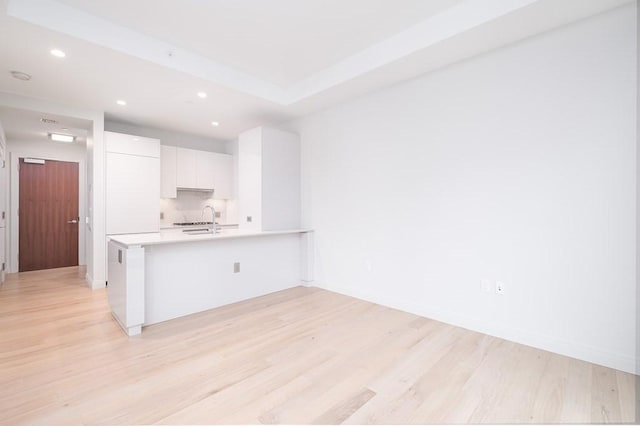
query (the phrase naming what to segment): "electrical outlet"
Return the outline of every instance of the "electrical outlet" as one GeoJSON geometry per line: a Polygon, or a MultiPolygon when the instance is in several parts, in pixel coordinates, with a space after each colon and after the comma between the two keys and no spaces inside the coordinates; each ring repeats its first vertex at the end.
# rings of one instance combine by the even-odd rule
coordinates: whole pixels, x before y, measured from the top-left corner
{"type": "Polygon", "coordinates": [[[503,282],[499,281],[496,282],[495,292],[496,294],[503,295],[505,294],[505,285],[503,282]]]}
{"type": "Polygon", "coordinates": [[[240,271],[240,262],[235,262],[234,265],[234,273],[239,273],[240,271]]]}
{"type": "Polygon", "coordinates": [[[161,220],[164,219],[164,212],[160,212],[160,218],[161,220]]]}
{"type": "Polygon", "coordinates": [[[247,216],[246,219],[247,222],[252,222],[252,216],[247,216]]]}
{"type": "Polygon", "coordinates": [[[216,211],[215,213],[215,217],[218,218],[222,217],[221,216],[221,212],[216,211]]]}
{"type": "Polygon", "coordinates": [[[490,293],[492,292],[491,286],[491,282],[488,280],[482,280],[481,283],[481,289],[483,292],[490,293]]]}

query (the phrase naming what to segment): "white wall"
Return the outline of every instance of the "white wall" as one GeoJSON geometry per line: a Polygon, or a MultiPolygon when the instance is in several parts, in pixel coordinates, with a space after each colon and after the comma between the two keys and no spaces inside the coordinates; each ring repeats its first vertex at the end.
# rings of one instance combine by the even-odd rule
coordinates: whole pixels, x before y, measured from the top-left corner
{"type": "MultiPolygon", "coordinates": [[[[86,247],[85,224],[87,202],[86,197],[86,167],[85,163],[86,153],[86,147],[82,144],[67,144],[48,141],[26,140],[17,140],[7,139],[7,149],[9,156],[8,166],[10,171],[9,175],[11,188],[17,190],[17,166],[18,157],[24,156],[79,163],[79,213],[80,219],[78,252],[80,265],[86,265],[86,247]]],[[[18,272],[18,260],[17,256],[18,244],[18,224],[14,214],[10,214],[8,226],[10,230],[10,238],[8,255],[11,272],[18,272]]],[[[16,205],[9,204],[9,211],[14,212],[17,208],[17,198],[15,198],[16,205]]]]}
{"type": "Polygon", "coordinates": [[[627,371],[635,369],[635,328],[636,30],[636,12],[634,4],[498,50],[293,122],[288,127],[301,133],[303,154],[303,224],[316,229],[318,284],[326,288],[515,341],[627,371]],[[482,279],[505,282],[506,293],[502,296],[481,291],[482,279]]]}
{"type": "Polygon", "coordinates": [[[226,153],[230,153],[229,143],[226,141],[178,132],[166,130],[107,120],[105,123],[105,130],[110,131],[152,138],[160,139],[162,145],[177,146],[186,148],[213,152],[226,153]]]}

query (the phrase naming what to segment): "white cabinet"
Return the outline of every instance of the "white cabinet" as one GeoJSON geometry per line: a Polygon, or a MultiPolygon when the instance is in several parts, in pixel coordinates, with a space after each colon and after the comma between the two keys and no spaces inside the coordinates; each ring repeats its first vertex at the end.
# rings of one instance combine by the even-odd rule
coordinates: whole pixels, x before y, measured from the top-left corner
{"type": "MultiPolygon", "coordinates": [[[[233,164],[233,158],[231,155],[176,147],[166,147],[175,149],[176,175],[176,179],[175,188],[182,189],[202,190],[213,191],[213,198],[218,199],[227,199],[232,198],[233,164]]],[[[165,183],[165,166],[163,166],[162,176],[165,183]]],[[[164,198],[172,198],[176,195],[166,197],[163,195],[164,198]]],[[[165,193],[169,194],[168,187],[165,193]]],[[[165,194],[164,188],[162,193],[165,194]]]]}
{"type": "Polygon", "coordinates": [[[194,150],[182,148],[176,148],[177,156],[177,188],[198,188],[197,184],[196,165],[198,152],[194,150]]]}
{"type": "Polygon", "coordinates": [[[114,317],[129,336],[140,334],[144,318],[144,247],[125,248],[113,242],[109,242],[107,248],[107,268],[109,279],[107,289],[108,301],[114,317]]]}
{"type": "Polygon", "coordinates": [[[177,147],[161,145],[160,157],[161,183],[161,198],[177,198],[177,147]]]}
{"type": "Polygon", "coordinates": [[[160,164],[160,140],[120,134],[105,131],[106,159],[106,234],[113,234],[159,232],[160,164]]]}
{"type": "Polygon", "coordinates": [[[210,152],[196,151],[197,152],[195,164],[196,176],[196,187],[206,189],[215,189],[215,176],[213,166],[213,162],[214,154],[210,152]]]}
{"type": "Polygon", "coordinates": [[[233,156],[227,154],[211,153],[211,160],[213,175],[214,199],[233,199],[233,156]]]}
{"type": "Polygon", "coordinates": [[[177,154],[177,187],[185,189],[208,190],[214,190],[213,174],[211,166],[211,153],[203,151],[181,148],[176,148],[177,154]]]}
{"type": "Polygon", "coordinates": [[[238,199],[239,225],[241,229],[274,230],[295,229],[300,227],[301,196],[300,191],[300,146],[298,134],[265,127],[260,127],[240,134],[238,150],[238,199]]]}
{"type": "Polygon", "coordinates": [[[160,141],[156,139],[105,131],[104,136],[105,147],[107,152],[117,153],[148,157],[159,158],[160,154],[160,141]]]}

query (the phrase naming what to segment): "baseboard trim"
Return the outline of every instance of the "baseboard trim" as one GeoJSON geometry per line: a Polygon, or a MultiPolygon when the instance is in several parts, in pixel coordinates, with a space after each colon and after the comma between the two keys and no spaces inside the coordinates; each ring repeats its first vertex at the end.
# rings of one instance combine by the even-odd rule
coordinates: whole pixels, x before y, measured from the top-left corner
{"type": "Polygon", "coordinates": [[[578,342],[555,338],[551,336],[481,320],[460,313],[444,311],[435,307],[418,305],[413,301],[398,299],[390,303],[385,297],[363,290],[354,291],[332,286],[320,285],[316,282],[316,286],[327,290],[418,315],[456,326],[551,352],[637,375],[640,374],[639,360],[633,357],[610,352],[578,342]]]}
{"type": "Polygon", "coordinates": [[[94,280],[93,279],[89,274],[88,271],[85,275],[85,279],[88,287],[94,290],[96,289],[103,288],[106,286],[104,282],[98,282],[94,280]]]}

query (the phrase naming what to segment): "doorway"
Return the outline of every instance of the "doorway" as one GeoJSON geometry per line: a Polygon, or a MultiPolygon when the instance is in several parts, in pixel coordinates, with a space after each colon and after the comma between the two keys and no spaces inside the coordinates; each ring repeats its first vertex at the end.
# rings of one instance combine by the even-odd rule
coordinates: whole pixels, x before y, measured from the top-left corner
{"type": "Polygon", "coordinates": [[[75,162],[20,158],[18,169],[19,200],[18,207],[19,234],[18,249],[18,264],[20,272],[78,265],[79,200],[79,164],[75,162]]]}

